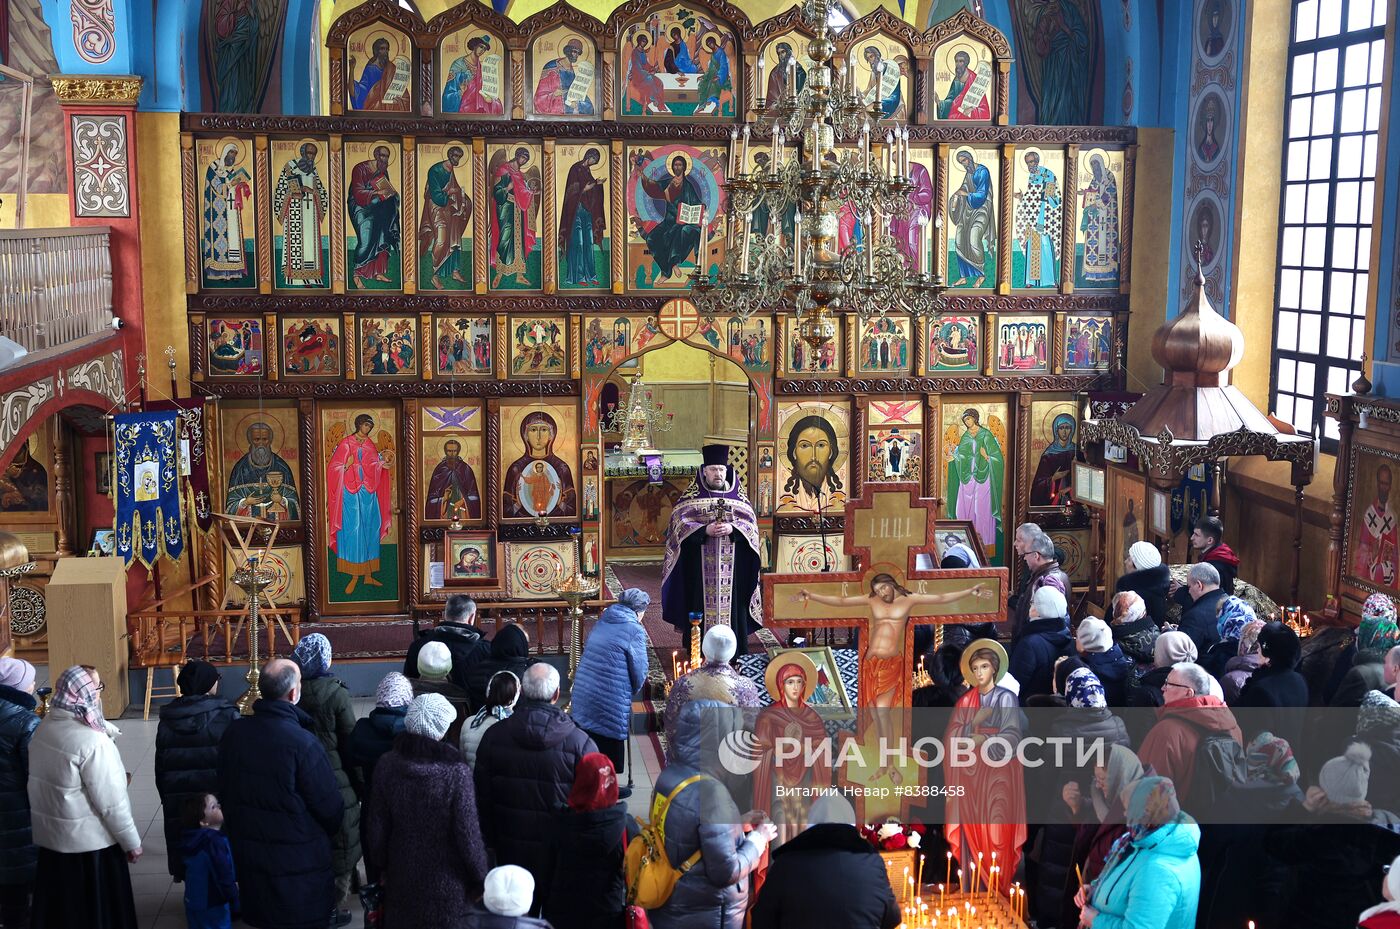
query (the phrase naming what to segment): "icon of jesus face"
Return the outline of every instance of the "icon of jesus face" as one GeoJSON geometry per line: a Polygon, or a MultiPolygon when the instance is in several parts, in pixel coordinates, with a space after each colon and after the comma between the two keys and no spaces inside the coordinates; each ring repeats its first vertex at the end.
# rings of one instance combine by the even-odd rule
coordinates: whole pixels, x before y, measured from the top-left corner
{"type": "Polygon", "coordinates": [[[808,427],[799,432],[794,450],[794,466],[805,482],[814,487],[819,486],[828,472],[835,453],[834,448],[825,431],[815,427],[808,427]]]}
{"type": "Polygon", "coordinates": [[[873,585],[873,591],[878,598],[887,603],[891,603],[895,600],[897,592],[894,584],[888,581],[880,581],[873,585]]]}

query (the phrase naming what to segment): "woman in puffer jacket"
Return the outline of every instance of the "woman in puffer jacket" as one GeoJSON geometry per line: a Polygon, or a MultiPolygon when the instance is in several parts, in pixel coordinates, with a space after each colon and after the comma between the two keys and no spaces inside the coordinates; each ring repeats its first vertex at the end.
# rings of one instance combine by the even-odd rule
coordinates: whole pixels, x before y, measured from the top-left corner
{"type": "MultiPolygon", "coordinates": [[[[714,751],[702,752],[699,739],[686,738],[677,748],[677,761],[663,769],[656,781],[653,809],[657,799],[675,793],[662,820],[668,859],[677,867],[699,852],[699,860],[678,879],[666,904],[648,912],[653,929],[742,929],[749,904],[751,875],[758,868],[769,843],[777,834],[777,827],[754,810],[741,816],[728,791],[715,777],[716,762],[702,767],[702,760],[718,757],[714,751]],[[676,791],[681,784],[699,774],[699,779],[676,791]],[[756,823],[749,832],[745,832],[746,825],[756,823]]],[[[715,707],[711,712],[725,712],[715,707]]]]}
{"type": "Polygon", "coordinates": [[[609,757],[618,772],[625,771],[626,751],[633,696],[645,682],[648,665],[646,650],[647,635],[640,620],[651,600],[644,590],[630,588],[622,591],[617,602],[606,608],[587,640],[575,674],[571,697],[571,714],[577,724],[589,734],[601,752],[609,757]]]}
{"type": "Polygon", "coordinates": [[[1117,842],[1102,875],[1081,892],[1080,924],[1095,929],[1191,929],[1195,926],[1201,878],[1201,872],[1197,854],[1201,833],[1200,827],[1179,808],[1171,779],[1145,776],[1132,787],[1127,808],[1128,834],[1117,842]]]}

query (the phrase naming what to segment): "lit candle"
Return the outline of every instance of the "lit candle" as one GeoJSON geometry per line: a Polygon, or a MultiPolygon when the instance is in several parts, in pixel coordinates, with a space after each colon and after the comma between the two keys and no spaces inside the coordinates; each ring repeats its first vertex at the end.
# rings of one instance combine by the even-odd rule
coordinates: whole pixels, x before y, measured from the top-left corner
{"type": "Polygon", "coordinates": [[[802,229],[803,223],[803,218],[800,210],[795,212],[794,221],[794,236],[795,240],[794,244],[795,258],[795,274],[800,277],[802,273],[803,257],[803,233],[802,229]]]}
{"type": "Polygon", "coordinates": [[[743,215],[743,227],[740,233],[742,240],[741,269],[742,273],[747,274],[749,270],[750,242],[751,236],[751,213],[743,215]]]}
{"type": "MultiPolygon", "coordinates": [[[[945,881],[947,884],[951,884],[951,866],[952,854],[950,850],[946,855],[947,868],[946,872],[945,881]]],[[[943,888],[943,885],[940,885],[940,892],[943,888]]]]}
{"type": "Polygon", "coordinates": [[[869,172],[870,168],[870,127],[868,122],[863,124],[861,132],[861,145],[863,156],[863,165],[864,171],[869,172]]]}
{"type": "MultiPolygon", "coordinates": [[[[757,63],[757,78],[756,83],[758,90],[759,99],[763,100],[765,90],[764,79],[764,72],[766,64],[766,51],[759,59],[757,63]]],[[[763,101],[770,104],[775,101],[763,101]]]]}
{"type": "Polygon", "coordinates": [[[945,900],[945,896],[946,884],[939,883],[938,887],[939,891],[939,909],[942,910],[945,900]]]}
{"type": "Polygon", "coordinates": [[[737,173],[736,168],[736,163],[738,127],[731,128],[730,139],[731,144],[728,165],[729,171],[729,176],[733,176],[737,173]]]}
{"type": "Polygon", "coordinates": [[[742,139],[741,160],[741,171],[747,174],[748,168],[748,152],[750,136],[750,126],[746,124],[743,128],[742,139]]]}

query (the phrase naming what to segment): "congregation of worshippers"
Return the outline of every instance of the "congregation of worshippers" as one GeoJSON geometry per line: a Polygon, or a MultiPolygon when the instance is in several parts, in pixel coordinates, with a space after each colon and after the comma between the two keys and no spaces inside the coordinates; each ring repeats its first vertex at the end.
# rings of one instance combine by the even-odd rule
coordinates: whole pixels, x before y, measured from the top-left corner
{"type": "Polygon", "coordinates": [[[1393,0],[0,0],[0,929],[1400,929],[1400,486],[1400,119],[1393,0]]]}

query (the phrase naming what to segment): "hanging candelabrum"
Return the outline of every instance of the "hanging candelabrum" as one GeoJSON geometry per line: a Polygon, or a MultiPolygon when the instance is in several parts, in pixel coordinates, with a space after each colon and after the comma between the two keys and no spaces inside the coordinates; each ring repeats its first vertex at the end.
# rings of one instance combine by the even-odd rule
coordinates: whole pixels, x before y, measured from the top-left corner
{"type": "Polygon", "coordinates": [[[638,454],[657,451],[654,447],[654,434],[671,430],[675,413],[664,411],[664,404],[655,401],[652,390],[639,376],[632,379],[625,404],[605,417],[601,427],[606,432],[619,432],[623,435],[622,450],[627,453],[638,454]]]}
{"type": "MultiPolygon", "coordinates": [[[[714,276],[703,259],[691,280],[691,298],[701,316],[751,315],[774,310],[796,309],[796,333],[811,349],[809,355],[817,365],[822,347],[836,338],[839,311],[855,312],[863,320],[895,312],[936,319],[946,287],[939,274],[924,272],[927,250],[922,233],[912,255],[898,246],[892,224],[910,221],[912,183],[908,128],[880,128],[882,93],[856,90],[854,49],[849,67],[838,59],[828,19],[831,0],[806,0],[802,17],[818,35],[806,46],[811,62],[803,89],[797,90],[797,59],[789,57],[785,96],[776,102],[759,98],[756,107],[769,129],[766,145],[746,126],[731,131],[729,168],[724,187],[728,199],[726,255],[714,276]],[[754,228],[753,217],[760,207],[780,231],[754,228]],[[851,230],[848,242],[841,243],[843,224],[851,230]]],[[[764,92],[764,60],[758,62],[757,87],[764,92]]],[[[935,227],[941,226],[941,215],[930,216],[935,227]]]]}
{"type": "Polygon", "coordinates": [[[245,678],[250,686],[235,704],[243,716],[253,715],[253,704],[261,698],[259,649],[260,627],[260,608],[263,592],[276,581],[272,571],[261,567],[257,556],[250,555],[244,565],[235,572],[232,579],[234,584],[244,592],[248,611],[248,641],[249,669],[245,678]]]}
{"type": "Polygon", "coordinates": [[[578,527],[570,527],[570,533],[574,539],[576,560],[572,575],[566,575],[562,570],[556,575],[554,594],[569,605],[570,623],[570,640],[568,652],[568,672],[570,683],[570,704],[574,678],[582,649],[582,622],[585,602],[596,598],[601,588],[600,578],[582,573],[582,550],[581,533],[578,527]]]}

